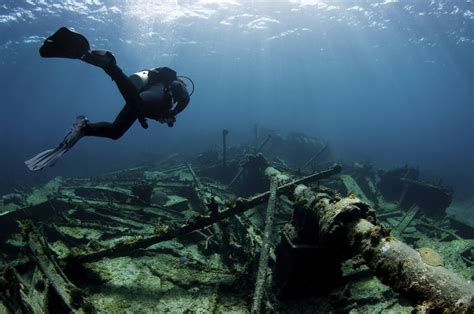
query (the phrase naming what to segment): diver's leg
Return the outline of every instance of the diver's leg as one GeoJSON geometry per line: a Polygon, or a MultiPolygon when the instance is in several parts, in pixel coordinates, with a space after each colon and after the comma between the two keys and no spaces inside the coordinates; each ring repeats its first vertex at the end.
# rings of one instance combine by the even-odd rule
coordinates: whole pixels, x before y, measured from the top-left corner
{"type": "Polygon", "coordinates": [[[104,70],[112,79],[116,84],[121,94],[127,103],[131,103],[138,104],[141,100],[139,92],[133,84],[127,75],[123,72],[121,68],[115,64],[115,65],[109,67],[104,70]]]}
{"type": "Polygon", "coordinates": [[[83,61],[102,68],[115,82],[124,99],[135,112],[142,127],[146,129],[148,125],[145,118],[141,112],[140,106],[141,100],[139,92],[129,79],[123,72],[120,67],[117,66],[115,58],[110,51],[100,50],[90,50],[80,58],[83,61]]]}
{"type": "Polygon", "coordinates": [[[117,116],[113,123],[106,122],[92,123],[88,123],[84,130],[84,135],[89,136],[104,137],[116,140],[120,138],[133,124],[136,120],[137,116],[134,110],[127,104],[126,104],[117,116]]]}
{"type": "Polygon", "coordinates": [[[88,40],[82,35],[67,28],[62,27],[51,36],[47,38],[40,49],[40,53],[42,57],[61,57],[66,58],[79,59],[87,63],[100,67],[106,71],[116,83],[121,93],[127,102],[133,106],[139,99],[139,92],[122,71],[116,64],[116,60],[112,52],[104,50],[91,50],[88,40]]]}
{"type": "Polygon", "coordinates": [[[140,99],[139,92],[133,84],[129,79],[127,75],[125,75],[121,68],[116,64],[116,60],[114,56],[110,51],[100,50],[92,50],[82,56],[81,60],[88,63],[99,67],[103,69],[112,79],[116,84],[120,92],[124,98],[127,103],[137,103],[140,99]]]}

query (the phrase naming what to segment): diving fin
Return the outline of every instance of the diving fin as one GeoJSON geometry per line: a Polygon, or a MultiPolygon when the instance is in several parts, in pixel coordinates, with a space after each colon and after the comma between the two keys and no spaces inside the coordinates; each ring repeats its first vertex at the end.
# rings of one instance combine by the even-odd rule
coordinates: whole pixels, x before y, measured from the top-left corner
{"type": "Polygon", "coordinates": [[[52,35],[45,40],[43,44],[39,50],[41,57],[49,58],[52,57],[79,59],[83,56],[90,50],[90,46],[88,40],[82,35],[65,27],[62,27],[52,35]]]}
{"type": "Polygon", "coordinates": [[[25,165],[27,166],[29,170],[34,171],[40,170],[46,167],[53,166],[60,157],[65,154],[68,150],[72,148],[77,141],[84,136],[84,129],[88,122],[87,118],[84,116],[78,116],[75,122],[61,143],[57,147],[53,149],[49,149],[45,151],[40,153],[29,160],[25,161],[25,165]]]}
{"type": "Polygon", "coordinates": [[[67,149],[58,147],[54,149],[49,149],[37,155],[29,160],[25,161],[25,165],[27,166],[30,171],[37,171],[49,166],[49,167],[53,166],[60,157],[65,153],[66,153],[67,149]]]}

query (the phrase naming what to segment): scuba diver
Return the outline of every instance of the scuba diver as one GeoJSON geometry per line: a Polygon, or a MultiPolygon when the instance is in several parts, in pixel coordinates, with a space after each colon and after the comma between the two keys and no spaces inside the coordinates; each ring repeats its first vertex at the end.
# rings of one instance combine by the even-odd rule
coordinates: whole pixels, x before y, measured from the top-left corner
{"type": "Polygon", "coordinates": [[[104,137],[116,140],[120,138],[132,125],[138,119],[143,128],[148,128],[146,118],[153,119],[172,127],[176,120],[175,116],[187,107],[194,89],[192,80],[184,76],[178,76],[175,71],[167,67],[163,67],[140,71],[129,77],[125,75],[117,64],[114,56],[110,51],[100,50],[91,50],[88,41],[84,36],[63,26],[51,36],[46,39],[39,51],[41,56],[47,58],[53,57],[77,59],[101,68],[109,75],[116,84],[125,101],[125,105],[112,123],[106,122],[92,123],[84,116],[78,116],[75,122],[63,140],[56,148],[47,150],[26,161],[26,166],[32,171],[40,170],[49,166],[53,166],[60,157],[73,147],[76,142],[84,136],[104,137]],[[193,91],[189,95],[183,78],[188,79],[193,87],[193,91]]]}

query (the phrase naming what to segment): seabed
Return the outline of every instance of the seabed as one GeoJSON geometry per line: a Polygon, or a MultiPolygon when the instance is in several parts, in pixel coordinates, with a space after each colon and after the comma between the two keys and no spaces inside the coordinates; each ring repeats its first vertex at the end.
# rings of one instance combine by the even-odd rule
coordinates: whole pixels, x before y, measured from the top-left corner
{"type": "Polygon", "coordinates": [[[239,146],[189,155],[174,154],[141,166],[116,171],[89,178],[56,177],[45,185],[4,195],[0,204],[0,268],[0,313],[64,312],[143,313],[160,312],[185,313],[246,313],[257,307],[260,312],[302,313],[329,312],[372,313],[388,312],[407,313],[419,308],[422,302],[382,283],[357,255],[344,259],[333,277],[318,275],[324,271],[325,248],[304,242],[289,248],[283,244],[290,229],[310,232],[319,228],[295,210],[294,186],[277,193],[270,215],[271,181],[280,186],[319,173],[324,175],[304,181],[306,185],[339,199],[348,198],[372,208],[375,216],[384,236],[392,236],[417,249],[424,263],[437,267],[443,267],[458,275],[472,288],[474,255],[473,224],[460,213],[464,208],[451,207],[453,191],[437,183],[424,182],[420,177],[418,169],[409,166],[385,170],[363,163],[343,164],[334,168],[329,150],[323,141],[300,134],[284,138],[273,135],[259,137],[254,146],[239,146]],[[255,291],[258,274],[263,274],[263,293],[257,298],[255,291]],[[269,256],[264,263],[259,259],[263,251],[269,256]]]}

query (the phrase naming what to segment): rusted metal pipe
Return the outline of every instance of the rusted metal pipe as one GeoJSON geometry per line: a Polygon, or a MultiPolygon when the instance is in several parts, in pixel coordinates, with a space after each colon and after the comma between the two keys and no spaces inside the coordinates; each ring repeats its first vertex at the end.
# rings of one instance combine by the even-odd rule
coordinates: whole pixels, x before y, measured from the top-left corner
{"type": "Polygon", "coordinates": [[[336,195],[332,195],[300,185],[295,190],[294,196],[297,206],[302,210],[309,210],[317,216],[319,221],[314,227],[319,237],[318,242],[319,247],[331,248],[337,251],[346,253],[340,260],[352,258],[354,268],[364,264],[370,268],[381,281],[403,296],[417,304],[417,311],[424,312],[472,313],[474,309],[474,286],[456,274],[443,267],[437,253],[430,249],[416,250],[392,236],[387,228],[376,224],[375,213],[369,205],[354,197],[341,198],[336,195]]]}

